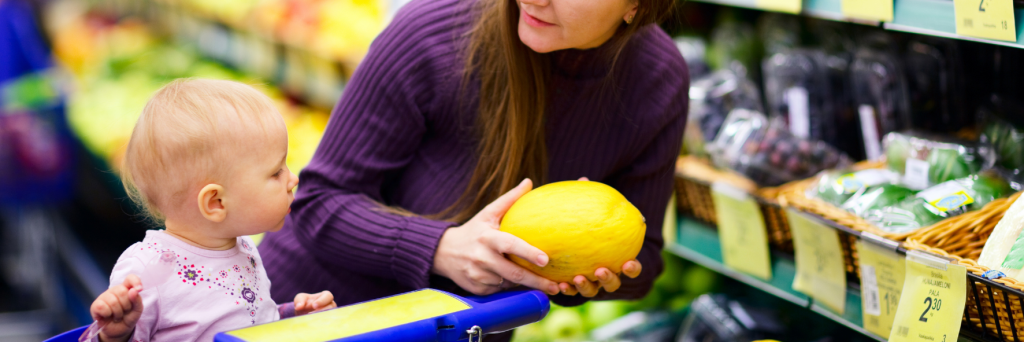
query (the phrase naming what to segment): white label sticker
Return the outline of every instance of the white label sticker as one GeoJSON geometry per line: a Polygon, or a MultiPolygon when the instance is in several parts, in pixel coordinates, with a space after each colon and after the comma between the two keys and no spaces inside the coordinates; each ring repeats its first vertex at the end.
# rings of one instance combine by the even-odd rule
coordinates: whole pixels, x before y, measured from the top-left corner
{"type": "Polygon", "coordinates": [[[893,182],[898,180],[898,174],[889,170],[883,169],[869,169],[847,174],[840,177],[836,180],[837,184],[843,187],[845,193],[850,194],[857,192],[861,189],[889,182],[893,182]]]}
{"type": "Polygon", "coordinates": [[[932,202],[962,191],[966,193],[967,189],[961,184],[955,180],[945,182],[922,191],[917,194],[917,197],[925,199],[928,202],[932,202]]]}
{"type": "Polygon", "coordinates": [[[784,94],[784,98],[787,104],[789,113],[789,122],[791,133],[797,137],[802,138],[808,138],[810,134],[809,101],[808,93],[806,89],[801,87],[793,87],[786,90],[784,94]]]}
{"type": "Polygon", "coordinates": [[[906,165],[904,175],[904,184],[913,189],[918,190],[922,190],[928,187],[929,164],[924,161],[912,158],[908,158],[906,161],[906,165]]]}
{"type": "Polygon", "coordinates": [[[873,107],[869,105],[860,105],[858,109],[860,119],[862,135],[863,136],[865,152],[868,160],[879,160],[882,155],[878,129],[875,118],[875,112],[873,107]]]}
{"type": "Polygon", "coordinates": [[[861,285],[863,290],[864,298],[863,297],[864,304],[863,308],[866,313],[873,316],[877,316],[881,315],[881,308],[878,288],[875,270],[874,266],[861,264],[861,285]]]}

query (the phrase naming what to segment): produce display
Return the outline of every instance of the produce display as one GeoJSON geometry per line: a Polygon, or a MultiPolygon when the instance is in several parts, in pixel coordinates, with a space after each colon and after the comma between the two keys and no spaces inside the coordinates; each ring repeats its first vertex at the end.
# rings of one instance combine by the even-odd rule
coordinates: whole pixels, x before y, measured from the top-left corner
{"type": "Polygon", "coordinates": [[[798,138],[786,129],[786,125],[779,118],[770,122],[763,114],[737,108],[728,116],[713,144],[707,148],[715,164],[720,167],[733,169],[747,176],[762,186],[776,186],[790,181],[807,178],[823,170],[842,167],[850,163],[849,158],[824,142],[798,138]]]}
{"type": "Polygon", "coordinates": [[[358,62],[366,53],[371,42],[387,23],[387,14],[389,1],[381,0],[242,0],[220,1],[186,0],[172,0],[165,3],[218,20],[236,28],[257,33],[299,48],[312,50],[321,55],[343,61],[358,62]]]}
{"type": "Polygon", "coordinates": [[[877,186],[885,184],[899,183],[899,174],[890,170],[876,169],[868,169],[856,172],[840,171],[830,171],[822,173],[818,181],[817,186],[811,189],[814,193],[808,194],[833,205],[840,206],[851,198],[854,197],[864,196],[868,189],[877,186]]]}
{"type": "Polygon", "coordinates": [[[576,275],[585,275],[590,281],[597,281],[593,271],[603,267],[615,273],[621,273],[624,262],[635,259],[641,249],[646,231],[645,219],[637,208],[615,189],[599,182],[583,181],[562,181],[541,186],[525,194],[514,203],[504,216],[500,225],[500,230],[516,236],[547,254],[549,258],[548,264],[542,267],[513,255],[508,256],[512,261],[543,277],[558,282],[572,283],[576,275]]]}
{"type": "Polygon", "coordinates": [[[731,70],[720,70],[703,78],[695,80],[692,84],[689,92],[690,102],[688,121],[684,135],[684,151],[691,155],[706,156],[705,144],[715,139],[727,116],[734,109],[739,108],[762,112],[761,100],[758,88],[753,82],[731,70]]]}
{"type": "Polygon", "coordinates": [[[879,192],[870,205],[843,204],[844,209],[861,209],[860,215],[884,230],[897,233],[907,232],[939,222],[943,219],[978,209],[995,199],[1010,195],[1013,191],[1009,183],[996,174],[988,172],[942,183],[916,193],[911,190],[894,185],[889,185],[879,192]]]}
{"type": "Polygon", "coordinates": [[[80,16],[64,20],[53,29],[55,55],[75,72],[75,90],[70,95],[67,117],[71,129],[91,152],[108,161],[112,167],[117,168],[137,118],[152,93],[171,80],[184,77],[197,77],[235,80],[255,85],[273,99],[285,120],[289,133],[289,149],[287,164],[295,172],[304,167],[312,157],[326,126],[328,113],[293,103],[275,88],[262,85],[263,81],[244,75],[201,57],[191,48],[160,42],[145,25],[131,19],[116,20],[99,14],[85,12],[80,16]]]}
{"type": "Polygon", "coordinates": [[[955,179],[963,178],[992,166],[995,160],[995,156],[991,148],[983,144],[965,142],[952,139],[937,139],[921,133],[891,133],[886,135],[883,142],[888,166],[893,170],[901,173],[904,178],[904,185],[914,189],[922,190],[927,187],[955,179]]]}

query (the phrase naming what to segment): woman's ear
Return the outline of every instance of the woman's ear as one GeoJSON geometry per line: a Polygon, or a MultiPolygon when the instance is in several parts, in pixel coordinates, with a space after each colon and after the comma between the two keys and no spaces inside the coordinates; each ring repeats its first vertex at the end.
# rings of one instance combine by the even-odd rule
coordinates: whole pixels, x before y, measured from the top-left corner
{"type": "Polygon", "coordinates": [[[638,7],[638,1],[634,0],[630,0],[628,6],[628,10],[624,16],[623,15],[623,20],[628,24],[632,24],[636,15],[638,7]]]}
{"type": "Polygon", "coordinates": [[[227,210],[224,188],[218,184],[208,184],[201,189],[198,196],[198,204],[201,215],[205,218],[213,222],[220,223],[226,218],[227,210]]]}

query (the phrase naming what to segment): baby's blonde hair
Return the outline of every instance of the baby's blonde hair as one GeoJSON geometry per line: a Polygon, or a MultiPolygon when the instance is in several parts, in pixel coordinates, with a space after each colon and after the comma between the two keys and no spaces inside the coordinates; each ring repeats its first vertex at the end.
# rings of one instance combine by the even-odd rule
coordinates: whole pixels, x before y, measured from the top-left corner
{"type": "Polygon", "coordinates": [[[144,209],[147,215],[159,222],[166,220],[166,210],[188,201],[190,188],[220,178],[233,167],[219,162],[239,149],[224,148],[249,145],[253,136],[245,133],[257,130],[265,134],[272,125],[283,122],[273,103],[267,96],[250,86],[232,81],[200,79],[178,79],[158,90],[145,106],[135,126],[126,150],[121,175],[125,188],[130,198],[144,209]]]}

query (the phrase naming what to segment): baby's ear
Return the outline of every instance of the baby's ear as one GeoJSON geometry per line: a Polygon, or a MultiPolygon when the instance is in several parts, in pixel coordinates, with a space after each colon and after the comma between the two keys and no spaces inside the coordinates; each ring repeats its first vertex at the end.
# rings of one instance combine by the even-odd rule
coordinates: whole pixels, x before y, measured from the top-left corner
{"type": "Polygon", "coordinates": [[[198,204],[201,215],[207,219],[214,222],[220,223],[226,218],[227,212],[225,204],[224,188],[218,184],[208,184],[201,189],[198,196],[198,204]]]}

